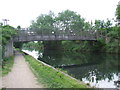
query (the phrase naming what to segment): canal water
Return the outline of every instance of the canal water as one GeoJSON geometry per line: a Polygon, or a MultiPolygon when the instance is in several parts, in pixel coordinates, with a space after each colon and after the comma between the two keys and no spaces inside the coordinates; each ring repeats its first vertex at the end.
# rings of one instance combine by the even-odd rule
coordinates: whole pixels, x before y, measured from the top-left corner
{"type": "Polygon", "coordinates": [[[34,51],[24,50],[23,51],[31,55],[37,59],[38,59],[54,67],[59,68],[60,68],[67,71],[69,75],[70,75],[82,81],[87,84],[90,84],[90,86],[94,86],[100,88],[114,88],[119,87],[118,76],[119,78],[120,74],[118,70],[119,65],[118,60],[120,56],[119,56],[115,54],[97,53],[80,53],[66,52],[66,53],[55,51],[45,51],[43,54],[43,52],[32,50],[34,51]]]}

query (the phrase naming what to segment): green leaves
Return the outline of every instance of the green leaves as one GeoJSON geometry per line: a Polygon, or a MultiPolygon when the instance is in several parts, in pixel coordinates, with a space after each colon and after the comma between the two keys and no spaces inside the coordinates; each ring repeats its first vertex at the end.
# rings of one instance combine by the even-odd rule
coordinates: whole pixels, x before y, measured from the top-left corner
{"type": "Polygon", "coordinates": [[[33,21],[31,26],[29,27],[34,28],[36,28],[35,32],[39,33],[48,34],[54,30],[54,24],[53,26],[54,22],[54,19],[52,15],[51,16],[51,12],[50,15],[41,14],[37,19],[36,21],[33,21]]]}
{"type": "Polygon", "coordinates": [[[116,10],[116,19],[120,19],[120,5],[118,3],[116,10]]]}
{"type": "Polygon", "coordinates": [[[3,45],[7,44],[7,40],[8,42],[10,38],[16,34],[16,30],[12,27],[8,25],[4,26],[1,26],[0,32],[2,32],[2,43],[3,45]]]}
{"type": "Polygon", "coordinates": [[[83,29],[85,22],[84,24],[84,19],[82,18],[81,17],[79,14],[75,14],[77,13],[69,10],[66,10],[58,14],[58,17],[56,19],[58,23],[58,27],[62,27],[58,29],[62,29],[61,28],[67,32],[71,30],[74,32],[75,31],[79,31],[83,29]]]}
{"type": "Polygon", "coordinates": [[[59,12],[57,16],[55,16],[53,12],[49,12],[49,14],[42,14],[38,17],[36,21],[33,21],[31,26],[29,27],[34,28],[38,28],[35,30],[37,33],[52,34],[52,32],[56,32],[54,33],[58,32],[63,34],[64,32],[64,34],[69,32],[71,31],[76,33],[78,31],[88,28],[87,26],[88,24],[89,23],[85,22],[84,18],[80,18],[82,17],[78,14],[76,14],[76,12],[68,10],[66,10],[62,12],[60,14],[59,12]]]}
{"type": "Polygon", "coordinates": [[[104,20],[95,20],[95,23],[94,28],[98,30],[104,29],[105,27],[105,29],[110,28],[112,24],[110,20],[107,19],[106,23],[104,20]]]}
{"type": "Polygon", "coordinates": [[[110,37],[112,38],[110,39],[120,39],[120,27],[112,27],[108,34],[106,35],[110,37]]]}

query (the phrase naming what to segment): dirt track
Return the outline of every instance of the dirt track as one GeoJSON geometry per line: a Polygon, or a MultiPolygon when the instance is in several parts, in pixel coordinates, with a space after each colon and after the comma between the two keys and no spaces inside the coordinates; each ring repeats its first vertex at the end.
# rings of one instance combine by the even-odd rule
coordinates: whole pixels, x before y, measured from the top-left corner
{"type": "Polygon", "coordinates": [[[7,88],[43,88],[41,87],[43,86],[38,84],[36,79],[29,67],[27,63],[26,63],[24,58],[21,53],[17,52],[16,53],[14,61],[14,64],[11,72],[6,76],[2,78],[2,85],[3,83],[2,87],[7,88]]]}

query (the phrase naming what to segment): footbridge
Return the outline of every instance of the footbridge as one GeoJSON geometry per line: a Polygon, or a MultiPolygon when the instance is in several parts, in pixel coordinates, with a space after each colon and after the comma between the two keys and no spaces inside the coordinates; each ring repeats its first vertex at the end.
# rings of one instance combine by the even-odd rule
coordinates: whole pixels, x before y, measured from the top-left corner
{"type": "Polygon", "coordinates": [[[22,42],[37,41],[48,41],[52,40],[50,41],[55,40],[76,40],[91,41],[96,41],[97,39],[102,37],[103,39],[104,35],[102,35],[99,31],[95,30],[47,30],[33,29],[23,28],[25,29],[21,29],[17,30],[17,34],[14,36],[13,37],[6,46],[6,50],[5,55],[6,57],[9,56],[13,55],[13,42],[22,42]]]}
{"type": "Polygon", "coordinates": [[[21,30],[17,30],[17,35],[13,37],[13,41],[15,42],[19,42],[34,41],[38,41],[53,40],[88,40],[86,41],[92,40],[96,40],[100,37],[100,33],[97,32],[92,30],[86,31],[82,31],[84,30],[77,31],[69,30],[66,32],[62,30],[56,31],[58,30],[54,31],[39,30],[33,29],[34,30],[26,29],[19,29],[21,30]]]}

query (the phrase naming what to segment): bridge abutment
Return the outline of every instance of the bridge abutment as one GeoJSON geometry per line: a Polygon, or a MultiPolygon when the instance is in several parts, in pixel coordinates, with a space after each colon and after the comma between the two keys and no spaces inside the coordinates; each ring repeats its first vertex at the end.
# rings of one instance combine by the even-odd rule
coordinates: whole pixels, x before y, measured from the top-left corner
{"type": "Polygon", "coordinates": [[[11,39],[7,44],[5,47],[5,51],[4,56],[7,57],[14,55],[13,54],[13,40],[11,39]]]}

